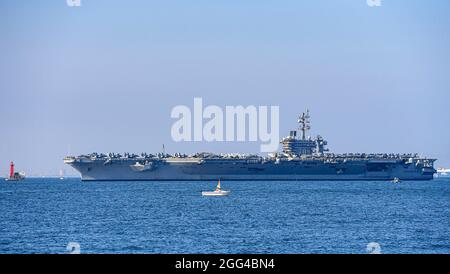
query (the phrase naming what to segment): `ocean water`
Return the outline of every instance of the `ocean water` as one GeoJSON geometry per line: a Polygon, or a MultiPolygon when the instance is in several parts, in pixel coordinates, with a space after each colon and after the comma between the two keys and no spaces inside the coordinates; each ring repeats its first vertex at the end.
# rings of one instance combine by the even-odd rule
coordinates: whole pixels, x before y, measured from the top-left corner
{"type": "Polygon", "coordinates": [[[216,182],[82,182],[78,179],[28,179],[20,183],[0,182],[0,253],[66,253],[69,242],[80,246],[80,253],[367,253],[367,247],[373,246],[383,253],[450,253],[450,180],[442,179],[426,182],[414,182],[404,181],[399,184],[381,182],[222,182],[222,187],[233,192],[227,197],[201,197],[201,191],[214,189],[216,182]]]}

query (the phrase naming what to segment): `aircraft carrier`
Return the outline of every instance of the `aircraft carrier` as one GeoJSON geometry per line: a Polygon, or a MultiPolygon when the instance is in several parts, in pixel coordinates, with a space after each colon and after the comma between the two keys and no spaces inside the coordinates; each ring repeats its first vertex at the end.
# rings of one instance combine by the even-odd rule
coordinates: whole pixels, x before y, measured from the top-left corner
{"type": "Polygon", "coordinates": [[[75,157],[69,156],[65,158],[64,162],[80,172],[83,181],[190,181],[244,180],[248,181],[267,180],[279,181],[292,180],[419,180],[432,180],[436,171],[433,166],[436,159],[420,157],[416,154],[356,153],[338,154],[330,153],[326,148],[327,142],[321,136],[313,137],[307,137],[307,132],[310,128],[310,116],[308,111],[298,117],[299,129],[291,131],[289,135],[281,140],[282,152],[271,153],[265,156],[242,154],[224,154],[198,153],[190,155],[176,153],[172,155],[164,153],[152,154],[143,153],[139,155],[127,153],[122,155],[114,153],[105,154],[94,153],[75,157]]]}

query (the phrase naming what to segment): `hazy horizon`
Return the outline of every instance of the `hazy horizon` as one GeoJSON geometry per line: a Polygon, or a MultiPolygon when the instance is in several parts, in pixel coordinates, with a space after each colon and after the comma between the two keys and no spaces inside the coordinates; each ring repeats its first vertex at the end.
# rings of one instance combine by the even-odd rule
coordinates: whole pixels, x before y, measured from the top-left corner
{"type": "Polygon", "coordinates": [[[280,107],[280,137],[284,137],[297,126],[296,117],[307,108],[311,111],[311,135],[320,134],[328,141],[330,152],[343,153],[350,152],[415,153],[438,160],[436,167],[450,167],[450,128],[445,126],[450,113],[448,105],[450,101],[450,35],[450,1],[382,1],[381,7],[368,7],[366,0],[330,1],[205,1],[121,1],[81,0],[81,7],[68,7],[65,0],[49,1],[0,1],[0,137],[0,176],[7,175],[10,161],[14,161],[18,170],[23,170],[30,175],[57,175],[62,168],[68,175],[77,175],[74,170],[63,164],[63,156],[99,152],[160,152],[163,143],[168,153],[196,151],[258,153],[260,142],[174,142],[171,138],[171,109],[177,105],[193,106],[194,97],[202,97],[205,105],[263,105],[280,107]]]}

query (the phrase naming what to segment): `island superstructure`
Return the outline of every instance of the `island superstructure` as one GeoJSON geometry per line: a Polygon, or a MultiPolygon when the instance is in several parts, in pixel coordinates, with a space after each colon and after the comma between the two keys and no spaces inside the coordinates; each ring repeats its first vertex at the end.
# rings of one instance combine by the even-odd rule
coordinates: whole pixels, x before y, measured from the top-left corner
{"type": "Polygon", "coordinates": [[[65,157],[64,162],[79,171],[83,181],[168,181],[236,180],[245,180],[249,181],[266,180],[278,181],[289,180],[392,180],[396,178],[403,180],[431,180],[436,172],[433,166],[436,159],[420,157],[416,154],[358,153],[335,154],[326,149],[327,142],[320,136],[308,138],[307,133],[310,128],[310,115],[307,111],[298,118],[299,129],[291,131],[289,135],[281,140],[282,152],[270,153],[266,156],[242,154],[228,154],[198,153],[188,155],[179,153],[171,154],[161,153],[153,154],[141,153],[140,155],[127,153],[123,155],[114,153],[105,154],[101,153],[65,157]],[[300,131],[301,136],[297,136],[300,131]]]}

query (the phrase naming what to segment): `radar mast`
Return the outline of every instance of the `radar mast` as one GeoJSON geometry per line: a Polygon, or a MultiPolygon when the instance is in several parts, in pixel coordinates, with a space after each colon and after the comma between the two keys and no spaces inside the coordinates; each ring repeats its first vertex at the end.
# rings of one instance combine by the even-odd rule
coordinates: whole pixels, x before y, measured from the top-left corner
{"type": "Polygon", "coordinates": [[[310,124],[310,116],[309,111],[307,108],[306,113],[304,111],[300,117],[299,115],[298,122],[300,124],[299,129],[302,133],[302,140],[306,140],[306,135],[307,131],[311,129],[310,124]]]}

